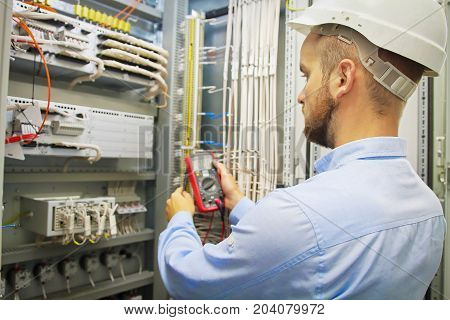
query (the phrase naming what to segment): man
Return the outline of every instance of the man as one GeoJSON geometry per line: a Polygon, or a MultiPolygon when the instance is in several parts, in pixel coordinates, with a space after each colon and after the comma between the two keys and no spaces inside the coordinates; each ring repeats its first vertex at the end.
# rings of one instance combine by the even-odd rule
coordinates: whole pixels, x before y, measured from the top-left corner
{"type": "Polygon", "coordinates": [[[171,222],[159,238],[159,264],[162,277],[169,292],[174,298],[241,299],[422,299],[440,264],[446,227],[440,202],[434,194],[419,178],[406,159],[406,142],[398,137],[399,122],[406,103],[423,74],[438,75],[445,60],[446,22],[442,8],[433,0],[368,1],[364,0],[318,0],[289,25],[308,35],[301,49],[301,70],[308,80],[298,99],[305,117],[305,135],[309,140],[334,150],[315,163],[316,176],[294,187],[274,191],[256,205],[245,197],[223,165],[216,164],[221,175],[226,207],[232,210],[230,218],[233,233],[218,245],[202,245],[193,223],[194,205],[190,195],[178,189],[167,202],[166,214],[171,222]]]}

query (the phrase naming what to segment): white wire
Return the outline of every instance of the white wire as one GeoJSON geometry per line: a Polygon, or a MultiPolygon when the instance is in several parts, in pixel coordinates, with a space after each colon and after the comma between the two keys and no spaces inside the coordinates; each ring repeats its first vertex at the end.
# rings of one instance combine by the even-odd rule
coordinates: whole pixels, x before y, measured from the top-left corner
{"type": "Polygon", "coordinates": [[[43,296],[43,297],[46,301],[47,298],[47,295],[45,287],[45,282],[41,282],[41,288],[43,296]]]}
{"type": "MultiPolygon", "coordinates": [[[[54,45],[73,49],[82,51],[88,49],[88,47],[79,45],[78,44],[67,41],[51,40],[44,39],[35,37],[36,42],[39,44],[54,45]]],[[[23,42],[32,43],[34,42],[32,38],[28,36],[11,35],[11,40],[16,41],[19,43],[23,42]]]]}
{"type": "Polygon", "coordinates": [[[58,146],[68,147],[71,148],[71,147],[79,149],[90,149],[95,151],[97,155],[88,157],[87,160],[92,163],[92,162],[96,162],[100,160],[101,158],[101,151],[98,145],[80,143],[72,142],[68,142],[62,141],[60,142],[53,143],[58,146]]]}
{"type": "Polygon", "coordinates": [[[118,41],[110,39],[108,39],[104,41],[103,40],[102,45],[107,47],[119,49],[147,58],[152,59],[159,61],[161,65],[166,66],[168,65],[168,60],[163,56],[153,51],[150,51],[133,45],[122,43],[118,41]]]}
{"type": "Polygon", "coordinates": [[[89,280],[92,287],[95,287],[96,286],[91,274],[91,272],[89,272],[88,275],[89,280]]]}
{"type": "Polygon", "coordinates": [[[58,21],[62,22],[66,24],[72,24],[74,23],[74,19],[72,19],[63,15],[55,13],[47,12],[49,11],[41,12],[19,11],[17,11],[13,12],[13,16],[14,16],[36,20],[51,20],[58,21]]]}
{"type": "Polygon", "coordinates": [[[101,77],[105,69],[103,60],[100,59],[96,57],[88,56],[77,52],[65,50],[61,52],[59,52],[63,55],[69,56],[70,57],[87,61],[91,61],[97,64],[97,69],[95,73],[87,76],[82,76],[77,78],[72,81],[69,87],[71,89],[78,84],[83,83],[81,82],[89,81],[94,82],[97,78],[101,77]]]}
{"type": "MultiPolygon", "coordinates": [[[[233,42],[232,65],[232,78],[233,100],[233,108],[232,112],[233,124],[233,142],[234,154],[240,155],[238,140],[239,139],[238,132],[238,120],[239,98],[239,72],[240,58],[241,38],[242,22],[241,18],[242,14],[241,9],[242,7],[239,1],[240,0],[236,0],[235,7],[235,11],[236,13],[234,22],[233,35],[233,42]]],[[[237,164],[236,160],[232,165],[232,172],[234,177],[237,178],[237,173],[236,168],[237,164]]]]}
{"type": "Polygon", "coordinates": [[[134,253],[133,256],[136,257],[137,261],[138,259],[139,269],[139,274],[141,274],[143,270],[143,263],[141,257],[138,255],[140,254],[134,253]]]}
{"type": "Polygon", "coordinates": [[[119,261],[119,267],[121,275],[123,280],[126,280],[125,272],[124,271],[122,260],[122,258],[120,258],[119,261]]]}
{"type": "Polygon", "coordinates": [[[167,70],[160,64],[155,63],[149,60],[150,59],[143,58],[138,55],[123,50],[117,49],[105,49],[100,52],[100,56],[101,55],[118,59],[128,62],[134,63],[139,65],[153,68],[159,71],[164,78],[167,77],[167,70]]]}
{"type": "Polygon", "coordinates": [[[228,21],[233,24],[227,27],[227,42],[225,47],[224,88],[228,82],[229,48],[232,48],[231,63],[231,90],[228,105],[226,96],[224,96],[222,106],[224,114],[229,114],[227,131],[224,136],[224,160],[246,195],[254,200],[258,200],[276,187],[277,181],[278,159],[278,135],[276,129],[276,86],[277,78],[276,74],[279,27],[280,1],[274,0],[231,0],[229,6],[229,14],[228,21]]]}
{"type": "MultiPolygon", "coordinates": [[[[233,9],[235,4],[235,0],[229,0],[228,16],[226,36],[224,69],[223,76],[223,89],[222,112],[223,115],[222,120],[223,131],[222,138],[223,147],[225,158],[225,162],[228,168],[229,167],[230,149],[229,141],[227,135],[227,117],[225,117],[226,113],[231,115],[229,105],[227,109],[227,94],[228,82],[229,64],[231,44],[232,37],[233,23],[233,9]]],[[[230,90],[228,101],[231,104],[232,91],[230,90]]]]}
{"type": "Polygon", "coordinates": [[[163,49],[163,48],[147,42],[129,35],[120,33],[105,29],[104,32],[107,37],[125,42],[135,46],[138,46],[158,53],[166,58],[168,58],[169,54],[167,50],[163,49]]]}
{"type": "Polygon", "coordinates": [[[70,283],[70,277],[66,277],[66,286],[68,294],[72,293],[71,292],[70,283]]]}
{"type": "MultiPolygon", "coordinates": [[[[160,74],[148,71],[137,66],[132,66],[128,65],[112,60],[103,60],[105,65],[106,66],[116,68],[122,70],[146,76],[152,80],[156,80],[159,86],[164,97],[164,103],[163,103],[157,107],[162,108],[167,107],[167,102],[166,98],[170,97],[167,95],[168,89],[167,85],[165,81],[160,74]]],[[[150,87],[147,95],[145,95],[145,99],[149,100],[154,96],[152,96],[154,88],[150,87]]]]}

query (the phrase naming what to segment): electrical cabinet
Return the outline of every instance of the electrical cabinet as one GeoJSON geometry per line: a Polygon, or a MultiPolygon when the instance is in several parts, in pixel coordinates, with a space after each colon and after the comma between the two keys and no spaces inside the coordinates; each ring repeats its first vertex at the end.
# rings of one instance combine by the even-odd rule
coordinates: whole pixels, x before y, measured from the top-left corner
{"type": "Polygon", "coordinates": [[[163,130],[172,124],[169,86],[175,74],[175,42],[181,26],[176,24],[186,16],[187,7],[183,1],[138,1],[118,15],[125,6],[122,1],[87,0],[79,2],[66,0],[24,2],[8,0],[0,6],[0,64],[1,136],[5,142],[0,160],[0,181],[3,206],[1,214],[2,226],[0,234],[1,254],[0,296],[4,299],[39,299],[166,298],[163,286],[155,285],[155,237],[166,224],[156,212],[171,192],[164,185],[167,175],[159,166],[169,158],[163,149],[172,147],[163,130]],[[173,11],[164,8],[181,8],[173,11]]]}

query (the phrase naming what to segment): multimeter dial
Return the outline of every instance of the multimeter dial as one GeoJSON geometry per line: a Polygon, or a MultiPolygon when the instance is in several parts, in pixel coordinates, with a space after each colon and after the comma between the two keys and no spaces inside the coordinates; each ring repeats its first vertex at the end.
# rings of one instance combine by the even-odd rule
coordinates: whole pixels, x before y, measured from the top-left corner
{"type": "Polygon", "coordinates": [[[214,191],[217,189],[216,182],[213,178],[207,177],[202,180],[202,187],[204,191],[208,191],[209,192],[214,191]]]}

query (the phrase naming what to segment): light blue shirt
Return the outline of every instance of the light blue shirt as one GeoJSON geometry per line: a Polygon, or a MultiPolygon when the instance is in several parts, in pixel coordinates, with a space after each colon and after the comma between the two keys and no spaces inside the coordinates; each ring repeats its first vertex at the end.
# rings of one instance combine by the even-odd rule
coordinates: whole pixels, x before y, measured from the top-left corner
{"type": "Polygon", "coordinates": [[[256,204],[244,197],[231,213],[232,234],[218,245],[207,244],[203,246],[194,226],[191,214],[182,211],[175,215],[159,238],[159,266],[163,281],[172,297],[187,299],[422,299],[440,264],[446,225],[440,202],[435,195],[417,175],[406,158],[406,142],[400,138],[385,137],[360,140],[339,147],[316,162],[315,167],[318,174],[305,182],[293,187],[276,190],[256,204]]]}

